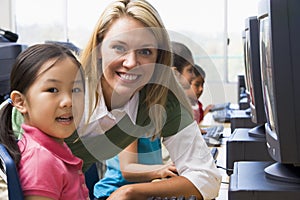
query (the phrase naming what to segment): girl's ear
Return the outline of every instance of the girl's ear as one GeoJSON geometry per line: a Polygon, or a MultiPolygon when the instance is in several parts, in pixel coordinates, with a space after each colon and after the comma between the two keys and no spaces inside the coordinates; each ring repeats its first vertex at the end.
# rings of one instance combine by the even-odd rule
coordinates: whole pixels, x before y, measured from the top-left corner
{"type": "Polygon", "coordinates": [[[13,106],[20,112],[23,114],[25,114],[27,111],[25,99],[25,96],[21,93],[18,91],[15,90],[11,92],[10,97],[11,98],[13,102],[13,106]]]}

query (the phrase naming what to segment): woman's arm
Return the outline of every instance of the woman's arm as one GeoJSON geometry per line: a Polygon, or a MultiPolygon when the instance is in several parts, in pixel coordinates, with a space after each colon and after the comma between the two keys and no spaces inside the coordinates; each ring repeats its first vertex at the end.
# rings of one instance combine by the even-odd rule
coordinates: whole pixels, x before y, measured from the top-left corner
{"type": "Polygon", "coordinates": [[[136,182],[143,182],[150,181],[154,179],[162,178],[171,177],[177,176],[177,171],[173,163],[163,165],[161,164],[149,165],[143,164],[139,164],[138,161],[138,141],[136,140],[123,151],[119,154],[120,166],[121,171],[123,176],[127,181],[136,182]]]}
{"type": "Polygon", "coordinates": [[[206,144],[203,138],[197,123],[194,120],[191,124],[184,128],[175,135],[165,138],[163,142],[170,154],[171,159],[175,164],[178,171],[179,175],[187,178],[202,195],[204,199],[214,199],[218,194],[221,183],[222,177],[218,169],[217,168],[209,149],[206,144]]]}
{"type": "Polygon", "coordinates": [[[110,195],[109,200],[145,200],[150,197],[177,197],[184,195],[186,199],[192,195],[194,195],[198,198],[196,199],[199,200],[203,199],[202,196],[194,185],[186,178],[182,176],[178,176],[166,179],[159,181],[147,183],[143,183],[131,184],[123,186],[110,195]]]}

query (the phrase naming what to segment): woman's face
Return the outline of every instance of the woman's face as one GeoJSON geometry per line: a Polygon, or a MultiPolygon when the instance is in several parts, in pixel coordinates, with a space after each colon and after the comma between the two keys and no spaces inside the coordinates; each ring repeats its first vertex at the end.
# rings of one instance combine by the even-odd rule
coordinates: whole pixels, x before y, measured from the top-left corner
{"type": "Polygon", "coordinates": [[[102,60],[102,65],[103,75],[101,80],[104,97],[107,100],[111,100],[115,97],[121,98],[119,97],[129,98],[137,91],[141,89],[144,85],[148,83],[153,73],[157,58],[158,50],[157,52],[158,45],[153,33],[140,22],[130,17],[123,17],[116,20],[110,27],[105,35],[100,48],[100,57],[102,60]]]}

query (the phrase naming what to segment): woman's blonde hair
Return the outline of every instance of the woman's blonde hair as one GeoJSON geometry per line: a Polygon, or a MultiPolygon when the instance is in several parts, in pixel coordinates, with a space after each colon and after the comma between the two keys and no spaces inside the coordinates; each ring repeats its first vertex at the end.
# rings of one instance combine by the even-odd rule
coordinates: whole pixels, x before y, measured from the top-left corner
{"type": "MultiPolygon", "coordinates": [[[[102,67],[99,61],[99,47],[111,25],[118,19],[122,17],[130,17],[139,21],[147,28],[151,30],[157,41],[158,45],[158,55],[154,72],[150,81],[155,84],[149,84],[145,86],[147,96],[144,103],[149,110],[154,104],[166,105],[167,97],[171,85],[173,91],[181,103],[192,113],[190,104],[186,97],[184,92],[174,76],[173,70],[171,70],[172,62],[172,56],[169,36],[159,15],[155,8],[145,0],[116,0],[107,7],[101,15],[96,25],[96,27],[86,47],[81,54],[81,61],[87,77],[89,78],[88,82],[89,100],[89,117],[92,115],[93,111],[97,105],[98,99],[100,94],[98,92],[98,85],[102,72],[102,67]]],[[[154,115],[156,130],[160,130],[163,120],[162,110],[155,110],[150,113],[150,115],[154,115]]]]}

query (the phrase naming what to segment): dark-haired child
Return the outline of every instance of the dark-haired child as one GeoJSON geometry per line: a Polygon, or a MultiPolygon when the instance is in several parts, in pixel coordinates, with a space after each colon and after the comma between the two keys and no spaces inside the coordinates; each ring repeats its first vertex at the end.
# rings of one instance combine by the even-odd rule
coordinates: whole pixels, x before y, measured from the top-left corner
{"type": "Polygon", "coordinates": [[[61,46],[50,44],[37,44],[28,48],[19,55],[15,64],[12,69],[11,73],[10,84],[11,88],[10,97],[3,106],[1,110],[0,133],[0,142],[5,145],[17,165],[20,181],[24,196],[26,200],[44,199],[58,199],[62,200],[77,199],[89,199],[88,190],[85,184],[84,174],[81,172],[83,161],[74,155],[63,140],[74,132],[83,112],[84,86],[84,80],[81,65],[70,51],[66,48],[61,46]],[[17,142],[12,127],[12,111],[13,107],[21,113],[24,119],[22,126],[24,132],[21,139],[17,142]],[[76,104],[72,103],[76,98],[76,104]]]}

